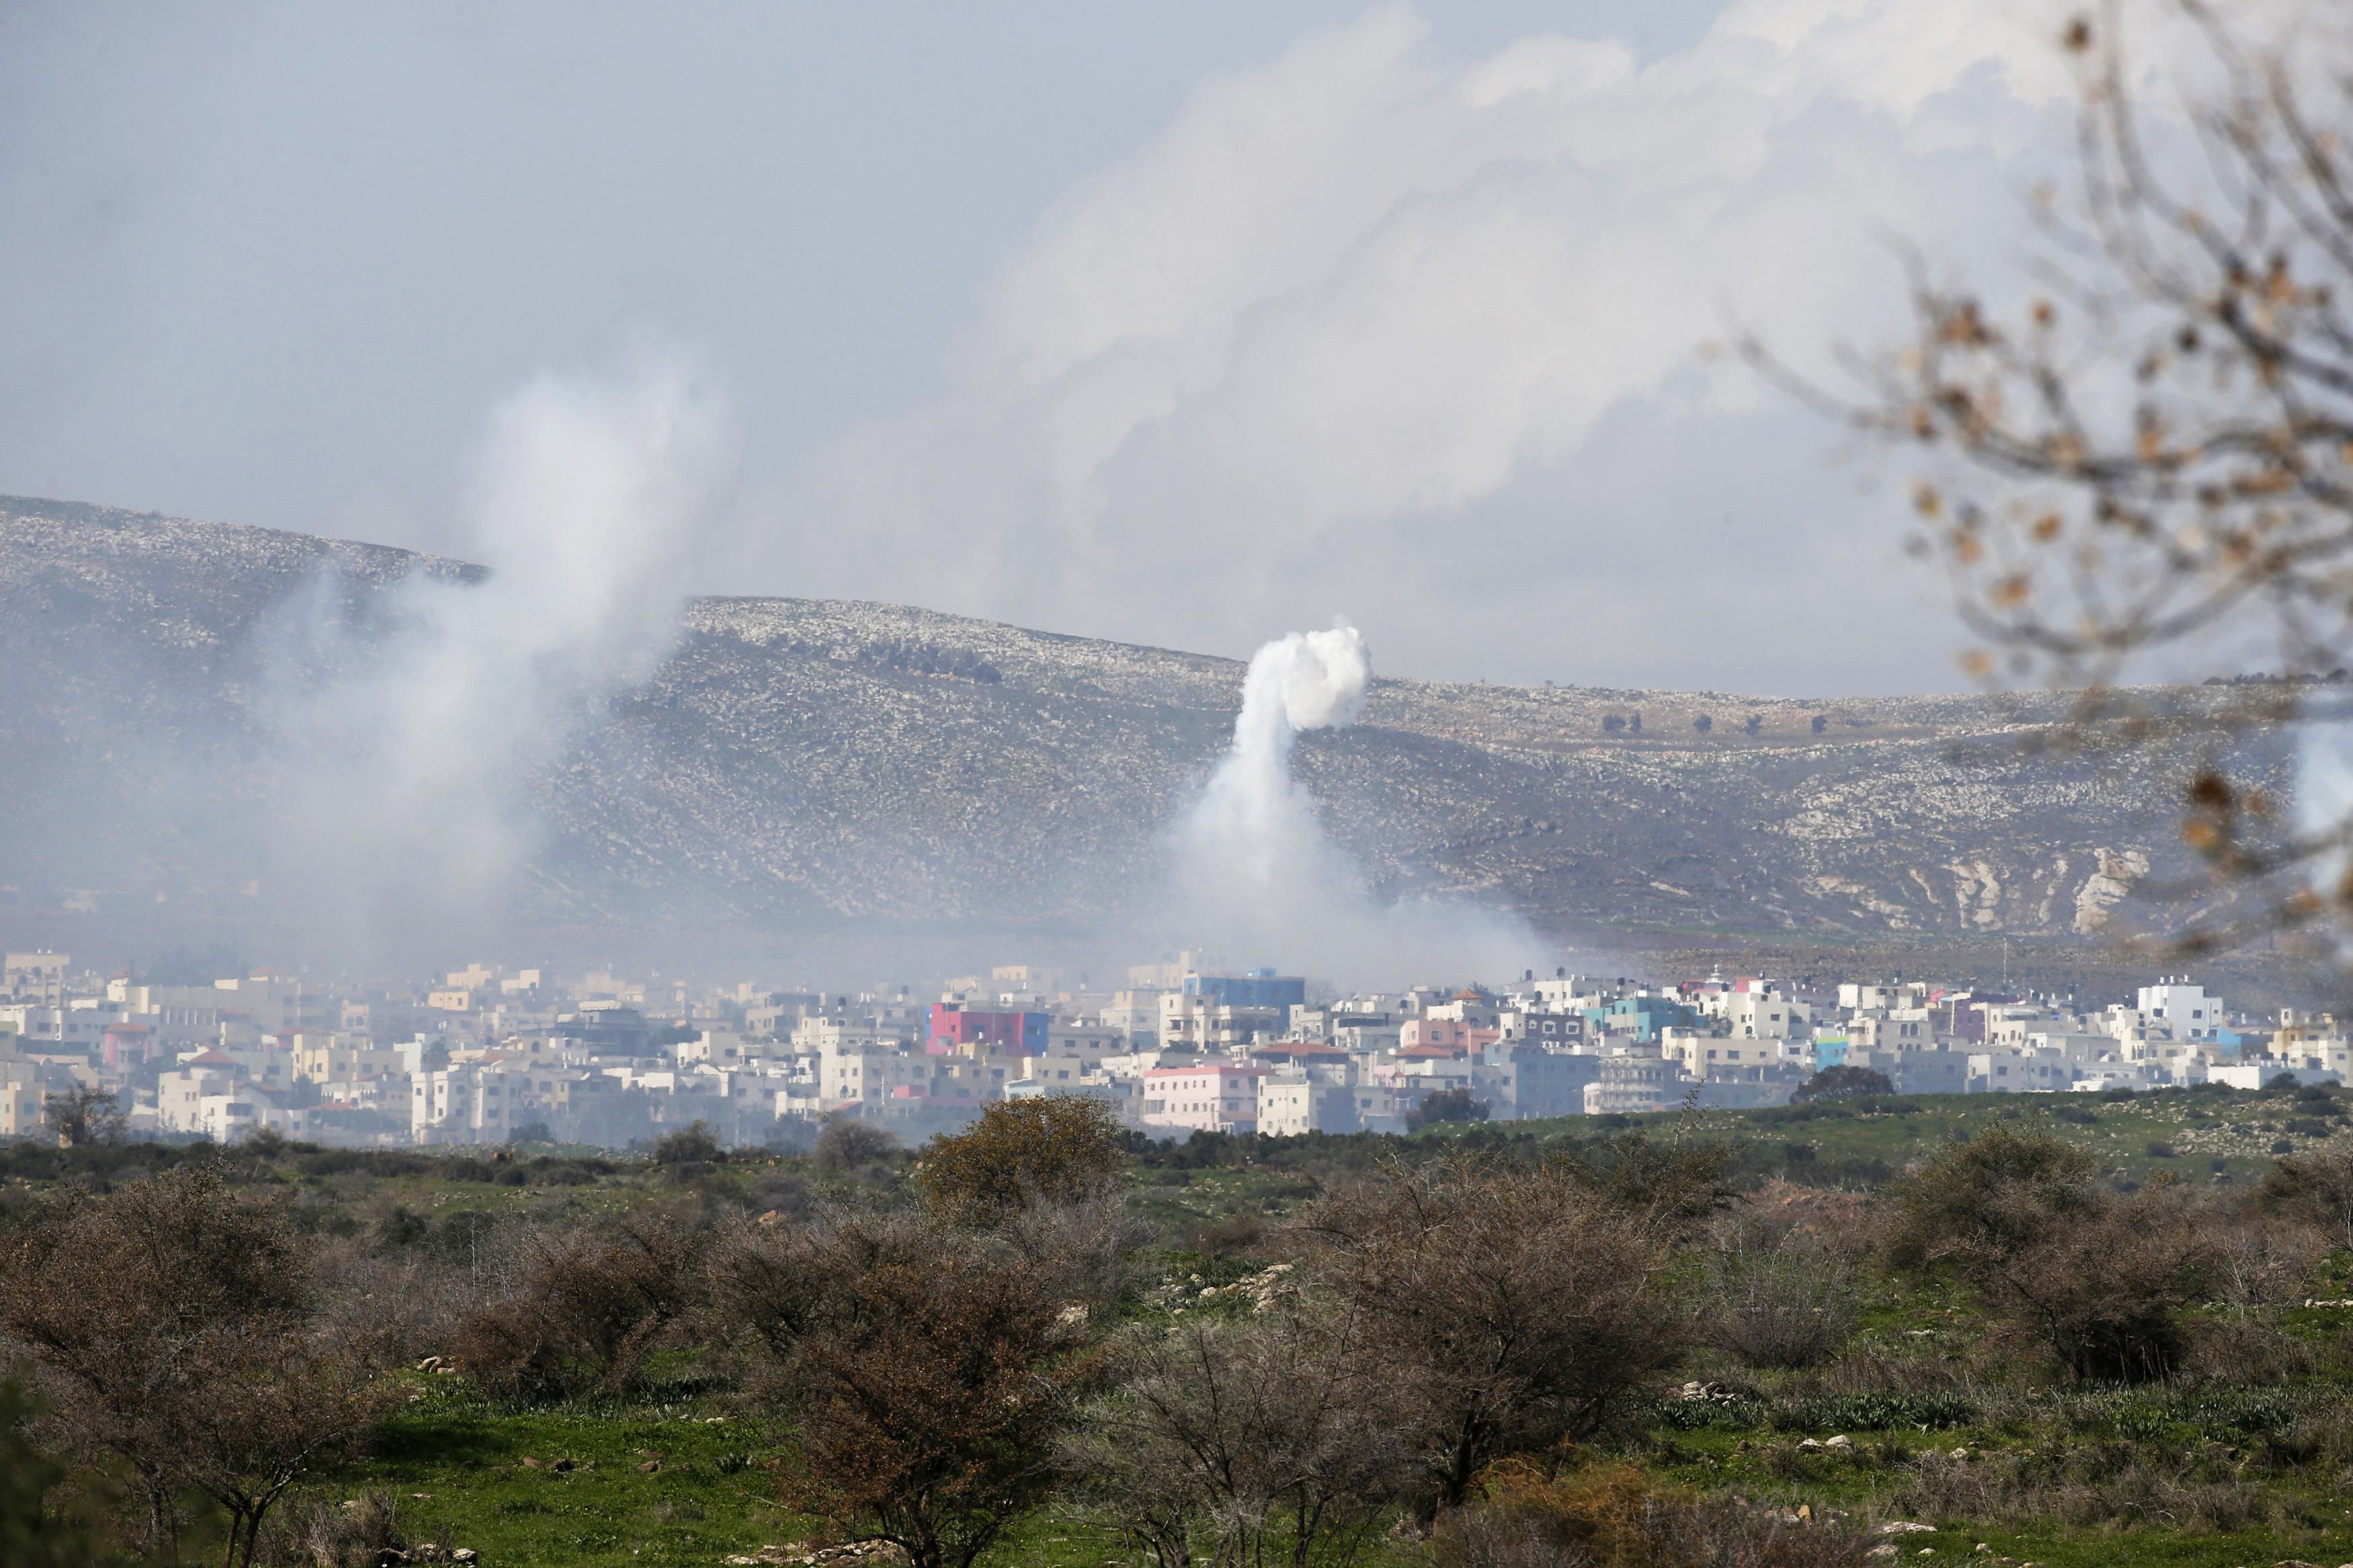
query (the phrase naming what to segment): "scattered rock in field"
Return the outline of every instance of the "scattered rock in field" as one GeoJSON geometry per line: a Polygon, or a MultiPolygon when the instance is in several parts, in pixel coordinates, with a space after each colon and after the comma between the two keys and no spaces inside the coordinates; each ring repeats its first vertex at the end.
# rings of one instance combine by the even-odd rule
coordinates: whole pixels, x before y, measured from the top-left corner
{"type": "Polygon", "coordinates": [[[868,1540],[820,1547],[799,1543],[765,1546],[753,1554],[731,1555],[724,1561],[733,1568],[805,1568],[808,1565],[862,1563],[883,1568],[910,1562],[902,1549],[886,1541],[868,1540]]]}

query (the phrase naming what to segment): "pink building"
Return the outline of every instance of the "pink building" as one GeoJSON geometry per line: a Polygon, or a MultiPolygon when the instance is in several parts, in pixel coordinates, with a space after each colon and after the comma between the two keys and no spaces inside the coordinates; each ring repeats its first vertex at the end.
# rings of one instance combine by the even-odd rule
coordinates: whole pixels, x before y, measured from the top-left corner
{"type": "Polygon", "coordinates": [[[933,1054],[943,1054],[958,1048],[968,1049],[986,1045],[1013,1056],[1044,1056],[1050,1020],[1047,1014],[1025,1012],[988,1012],[970,1010],[951,1004],[935,1003],[931,1010],[928,1036],[933,1054]]]}
{"type": "Polygon", "coordinates": [[[148,1061],[156,1053],[154,1032],[148,1026],[128,1022],[111,1024],[104,1031],[101,1047],[102,1059],[108,1068],[120,1071],[129,1063],[148,1061]]]}
{"type": "Polygon", "coordinates": [[[1262,1067],[1216,1060],[1194,1067],[1155,1068],[1145,1072],[1140,1122],[1144,1127],[1187,1131],[1254,1131],[1258,1119],[1258,1084],[1271,1070],[1262,1067]]]}

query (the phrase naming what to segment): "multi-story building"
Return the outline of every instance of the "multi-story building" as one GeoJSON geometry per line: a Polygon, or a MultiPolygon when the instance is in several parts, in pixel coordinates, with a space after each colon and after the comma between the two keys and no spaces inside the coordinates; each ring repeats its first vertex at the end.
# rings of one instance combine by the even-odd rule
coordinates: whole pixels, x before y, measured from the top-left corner
{"type": "Polygon", "coordinates": [[[511,1075],[502,1064],[480,1064],[443,1068],[417,1075],[412,1081],[411,1137],[417,1143],[462,1142],[501,1142],[507,1140],[522,1088],[519,1075],[511,1075]]]}
{"type": "Polygon", "coordinates": [[[32,1137],[42,1131],[46,1092],[38,1080],[37,1066],[28,1062],[0,1062],[0,1138],[32,1137]]]}
{"type": "Polygon", "coordinates": [[[1252,1064],[1214,1059],[1190,1066],[1154,1068],[1144,1074],[1144,1091],[1138,1113],[1139,1124],[1147,1130],[1166,1130],[1172,1133],[1194,1131],[1244,1131],[1255,1130],[1258,1113],[1258,1084],[1270,1069],[1252,1064]]]}
{"type": "Polygon", "coordinates": [[[11,1001],[62,1008],[67,1003],[67,982],[70,963],[69,955],[45,951],[11,953],[5,954],[5,967],[0,967],[0,992],[11,1001]]]}

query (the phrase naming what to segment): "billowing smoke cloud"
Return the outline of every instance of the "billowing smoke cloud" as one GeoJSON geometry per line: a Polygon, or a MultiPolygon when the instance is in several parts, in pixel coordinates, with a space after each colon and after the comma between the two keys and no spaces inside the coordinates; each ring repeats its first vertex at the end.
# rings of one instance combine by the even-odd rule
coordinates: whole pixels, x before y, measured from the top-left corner
{"type": "Polygon", "coordinates": [[[1230,746],[1182,827],[1178,847],[1186,935],[1242,963],[1300,967],[1345,984],[1396,984],[1402,978],[1504,977],[1539,961],[1537,941],[1520,922],[1465,905],[1427,900],[1383,906],[1366,891],[1360,868],[1326,836],[1314,801],[1292,776],[1293,752],[1302,731],[1353,726],[1364,713],[1372,677],[1369,649],[1362,634],[1343,619],[1327,630],[1293,633],[1261,646],[1249,663],[1230,746]]]}
{"type": "Polygon", "coordinates": [[[1695,45],[1649,63],[1609,40],[1533,35],[1479,58],[1448,54],[1412,11],[1392,5],[1303,38],[1274,59],[1207,80],[1152,142],[1066,189],[992,281],[938,401],[841,442],[787,508],[795,568],[828,586],[1076,631],[1195,647],[1228,647],[1284,601],[1348,602],[1379,616],[1391,665],[1433,678],[1786,680],[1801,668],[1846,683],[1953,680],[1948,651],[1915,636],[1862,670],[1776,608],[1791,594],[1885,595],[1884,496],[1866,503],[1820,469],[1831,438],[1734,362],[1700,356],[1731,315],[1794,353],[1901,338],[1906,298],[1882,232],[1989,275],[2015,258],[2023,189],[2063,170],[2069,81],[2049,10],[2008,0],[1741,0],[1695,45]],[[1596,578],[1638,584],[1653,574],[1662,542],[1717,567],[1686,574],[1707,611],[1674,639],[1650,637],[1641,595],[1590,593],[1596,578]],[[1474,614],[1510,629],[1496,639],[1457,635],[1474,614]],[[1568,591],[1593,607],[1577,617],[1549,610],[1568,591]],[[1512,572],[1460,571],[1466,551],[1512,572]]]}
{"type": "Polygon", "coordinates": [[[273,648],[267,677],[273,821],[271,902],[332,920],[335,936],[369,942],[411,930],[460,931],[494,915],[543,826],[535,797],[552,766],[614,695],[649,679],[674,642],[702,531],[732,469],[733,441],[727,412],[682,362],[668,357],[617,375],[549,375],[529,384],[493,412],[466,503],[483,579],[419,572],[372,604],[354,600],[341,583],[318,584],[302,616],[273,648]]]}

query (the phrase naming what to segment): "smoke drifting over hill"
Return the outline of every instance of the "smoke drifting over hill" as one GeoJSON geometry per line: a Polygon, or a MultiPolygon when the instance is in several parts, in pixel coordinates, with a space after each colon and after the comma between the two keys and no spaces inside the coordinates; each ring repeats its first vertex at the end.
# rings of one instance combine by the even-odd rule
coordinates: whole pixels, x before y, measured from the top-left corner
{"type": "Polygon", "coordinates": [[[344,937],[364,942],[388,926],[429,921],[466,928],[497,914],[543,829],[533,785],[583,731],[602,721],[609,698],[650,678],[675,644],[699,535],[731,468],[733,444],[726,411],[681,361],[668,358],[614,375],[542,376],[492,414],[467,504],[478,556],[490,570],[477,581],[414,574],[353,617],[344,584],[331,567],[278,618],[266,641],[263,713],[273,823],[269,879],[273,898],[330,917],[344,937]]]}

